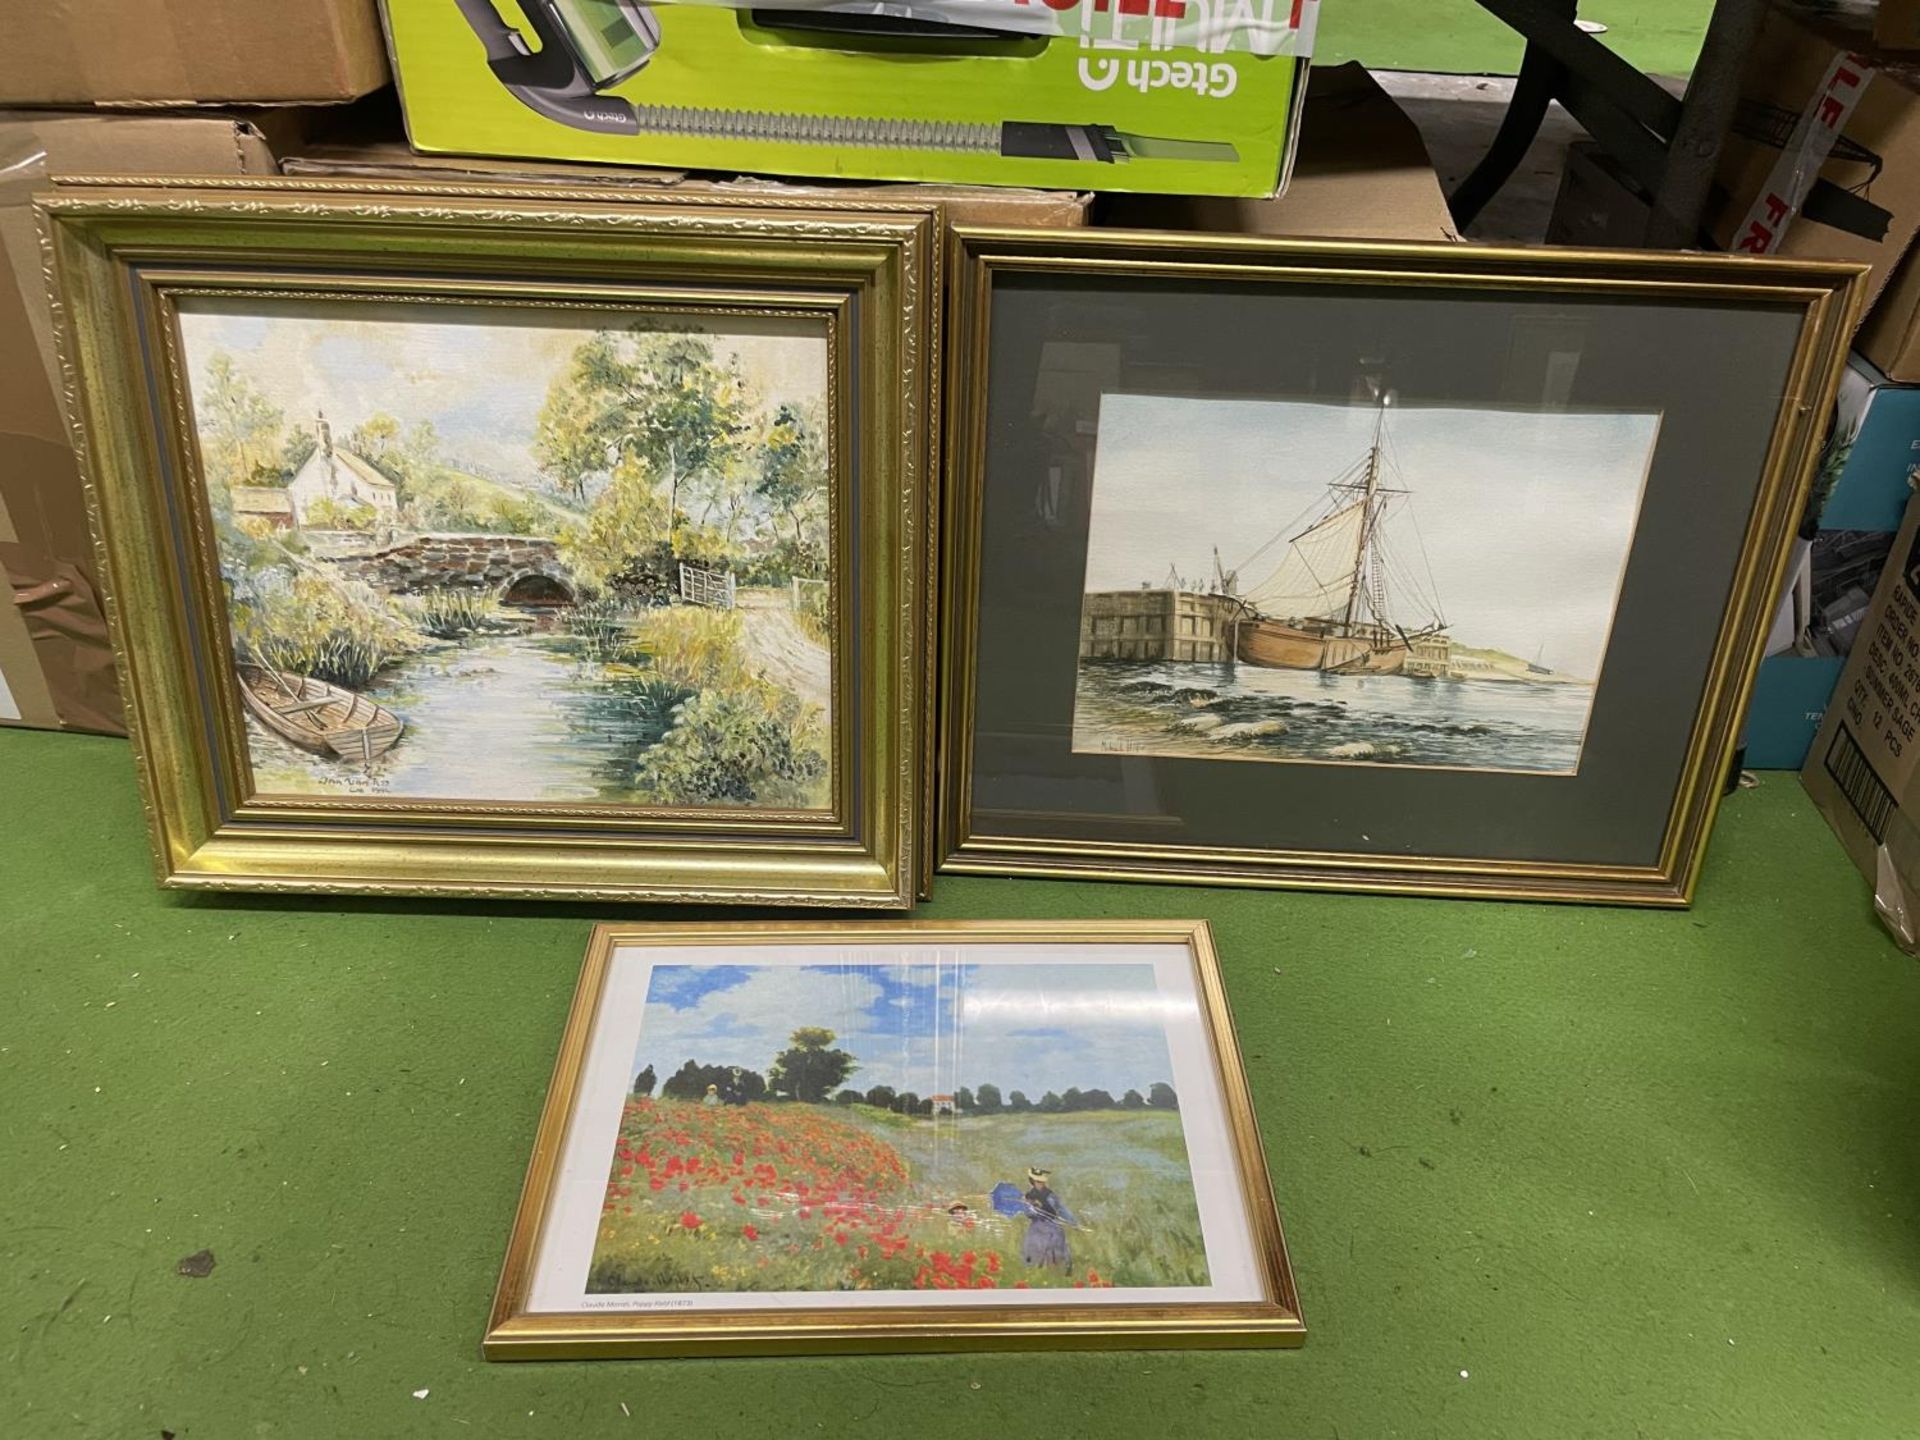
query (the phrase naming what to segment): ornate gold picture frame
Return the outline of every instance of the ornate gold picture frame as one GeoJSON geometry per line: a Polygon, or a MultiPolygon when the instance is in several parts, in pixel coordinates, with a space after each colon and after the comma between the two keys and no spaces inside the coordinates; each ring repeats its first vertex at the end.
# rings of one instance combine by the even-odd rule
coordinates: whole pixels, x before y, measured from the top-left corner
{"type": "Polygon", "coordinates": [[[948,871],[1667,905],[1690,900],[1861,296],[1854,266],[1694,255],[1309,242],[1120,232],[1038,233],[962,228],[955,239],[942,611],[939,867],[948,871]]]}
{"type": "Polygon", "coordinates": [[[1289,1346],[1306,1335],[1209,931],[1205,922],[827,922],[600,925],[588,950],[539,1127],[483,1348],[490,1359],[1104,1346],[1289,1346]]]}
{"type": "Polygon", "coordinates": [[[929,779],[930,476],[937,419],[938,212],[931,206],[636,204],[588,191],[293,181],[229,185],[98,180],[64,186],[40,200],[74,420],[160,875],[172,887],[615,898],[905,908],[918,884],[929,779]]]}

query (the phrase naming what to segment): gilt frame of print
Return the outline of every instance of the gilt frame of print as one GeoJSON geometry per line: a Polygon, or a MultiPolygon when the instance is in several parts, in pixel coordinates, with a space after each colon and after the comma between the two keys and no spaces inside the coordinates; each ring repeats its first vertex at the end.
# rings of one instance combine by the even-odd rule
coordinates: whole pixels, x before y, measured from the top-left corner
{"type": "Polygon", "coordinates": [[[645,898],[905,907],[925,868],[917,850],[929,777],[925,694],[930,565],[925,499],[934,425],[938,211],[928,206],[629,204],[593,193],[301,182],[140,186],[99,180],[42,197],[81,448],[163,882],[187,887],[645,898]]]}
{"type": "Polygon", "coordinates": [[[540,1126],[483,1348],[490,1358],[1132,1345],[1298,1345],[1305,1332],[1208,928],[1204,922],[897,922],[598,926],[587,955],[540,1126]]]}
{"type": "Polygon", "coordinates": [[[1688,255],[1317,243],[1105,232],[1073,235],[962,229],[956,239],[943,576],[939,849],[942,870],[1677,905],[1691,897],[1860,296],[1851,265],[1688,255]]]}

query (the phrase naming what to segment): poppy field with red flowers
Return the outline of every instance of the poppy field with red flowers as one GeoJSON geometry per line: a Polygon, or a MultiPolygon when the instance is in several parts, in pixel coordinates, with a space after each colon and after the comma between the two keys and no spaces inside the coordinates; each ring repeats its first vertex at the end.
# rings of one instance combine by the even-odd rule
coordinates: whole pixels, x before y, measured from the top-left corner
{"type": "Polygon", "coordinates": [[[624,1104],[586,1289],[595,1294],[803,1291],[1005,1291],[1207,1284],[1208,1270],[1179,1115],[1148,1111],[910,1117],[861,1105],[829,1106],[792,1102],[724,1105],[630,1097],[624,1104]],[[1056,1192],[1072,1214],[1066,1265],[1028,1265],[1022,1256],[1029,1220],[995,1213],[989,1199],[996,1183],[1013,1182],[1025,1191],[1027,1169],[1050,1168],[1056,1192]]]}

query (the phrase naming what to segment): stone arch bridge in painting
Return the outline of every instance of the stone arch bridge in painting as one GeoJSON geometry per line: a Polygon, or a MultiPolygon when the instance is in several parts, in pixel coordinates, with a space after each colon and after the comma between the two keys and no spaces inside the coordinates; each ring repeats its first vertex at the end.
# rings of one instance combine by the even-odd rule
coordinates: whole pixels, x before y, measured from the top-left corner
{"type": "Polygon", "coordinates": [[[346,574],[393,593],[418,593],[434,589],[457,588],[490,592],[509,605],[572,605],[578,593],[573,574],[559,558],[557,542],[547,537],[486,534],[425,534],[413,536],[367,553],[337,557],[331,562],[346,574]]]}

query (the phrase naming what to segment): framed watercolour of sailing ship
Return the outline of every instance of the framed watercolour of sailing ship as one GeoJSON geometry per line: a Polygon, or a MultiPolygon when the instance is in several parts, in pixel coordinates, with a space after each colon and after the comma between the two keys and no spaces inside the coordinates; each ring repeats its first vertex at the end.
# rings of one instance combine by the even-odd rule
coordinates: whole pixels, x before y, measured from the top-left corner
{"type": "Polygon", "coordinates": [[[943,622],[940,850],[946,870],[1668,904],[1690,898],[1858,296],[1852,267],[1697,256],[1350,245],[1100,232],[1075,236],[963,230],[957,254],[943,622]]]}
{"type": "Polygon", "coordinates": [[[594,193],[298,182],[133,185],[97,180],[43,196],[80,447],[104,557],[123,678],[163,882],[183,887],[644,898],[905,907],[923,877],[930,551],[926,538],[937,213],[929,207],[634,205],[594,193]]]}
{"type": "Polygon", "coordinates": [[[1306,1335],[1207,925],[1203,922],[896,922],[599,926],[587,955],[537,1136],[483,1348],[490,1359],[575,1359],[595,1356],[1115,1346],[1290,1346],[1306,1335]]]}

